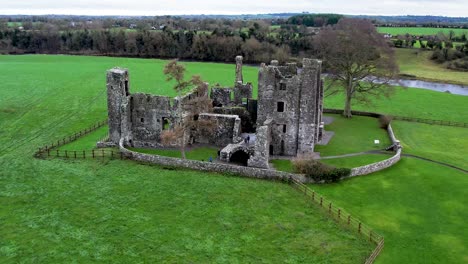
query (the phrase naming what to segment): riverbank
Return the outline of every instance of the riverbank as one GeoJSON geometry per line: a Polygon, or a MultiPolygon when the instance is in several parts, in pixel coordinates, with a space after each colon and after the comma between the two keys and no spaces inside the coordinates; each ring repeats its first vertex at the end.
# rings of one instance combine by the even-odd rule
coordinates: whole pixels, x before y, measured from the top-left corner
{"type": "Polygon", "coordinates": [[[398,64],[400,68],[400,78],[411,80],[420,80],[430,82],[444,83],[468,86],[468,72],[455,71],[445,68],[443,64],[438,64],[430,60],[431,51],[422,51],[418,49],[395,49],[398,64]]]}

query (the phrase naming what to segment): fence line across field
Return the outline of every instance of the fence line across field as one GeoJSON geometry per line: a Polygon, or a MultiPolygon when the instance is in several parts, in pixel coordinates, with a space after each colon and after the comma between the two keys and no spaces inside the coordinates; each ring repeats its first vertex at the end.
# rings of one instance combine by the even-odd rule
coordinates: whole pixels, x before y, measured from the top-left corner
{"type": "Polygon", "coordinates": [[[384,237],[374,231],[369,227],[353,216],[341,208],[337,207],[333,203],[304,184],[298,181],[293,178],[289,178],[289,182],[293,188],[303,193],[307,198],[309,200],[316,205],[320,206],[328,215],[330,217],[336,221],[352,230],[355,230],[358,234],[363,236],[371,242],[377,245],[376,247],[368,258],[367,258],[365,263],[368,264],[373,263],[383,248],[384,244],[384,237]]]}
{"type": "MultiPolygon", "coordinates": [[[[449,126],[460,127],[468,127],[468,123],[446,120],[438,120],[423,118],[411,117],[407,117],[388,114],[387,116],[391,117],[395,120],[415,122],[419,123],[423,123],[437,125],[449,126]]],[[[385,116],[386,114],[376,113],[372,112],[360,111],[351,110],[353,111],[351,111],[353,115],[364,116],[375,117],[377,118],[381,116],[385,116]]],[[[340,109],[333,109],[325,108],[323,112],[326,113],[338,114],[342,114],[344,110],[340,109]]]]}
{"type": "Polygon", "coordinates": [[[85,129],[81,130],[63,138],[53,142],[49,144],[39,148],[38,151],[35,152],[34,156],[39,157],[40,157],[46,154],[50,157],[50,153],[53,149],[57,148],[74,141],[81,137],[82,137],[89,134],[89,133],[93,132],[107,124],[107,120],[103,120],[85,129]]]}

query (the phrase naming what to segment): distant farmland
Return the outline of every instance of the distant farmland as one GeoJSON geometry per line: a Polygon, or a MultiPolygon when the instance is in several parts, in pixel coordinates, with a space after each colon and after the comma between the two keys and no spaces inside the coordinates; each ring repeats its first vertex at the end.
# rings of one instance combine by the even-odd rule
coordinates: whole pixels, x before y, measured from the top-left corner
{"type": "Polygon", "coordinates": [[[381,33],[386,33],[394,35],[403,35],[407,33],[413,35],[435,35],[441,32],[445,34],[447,34],[451,31],[455,32],[457,36],[462,36],[460,35],[464,34],[468,35],[468,29],[462,29],[456,28],[458,29],[450,28],[439,28],[417,27],[378,27],[378,31],[381,33]]]}

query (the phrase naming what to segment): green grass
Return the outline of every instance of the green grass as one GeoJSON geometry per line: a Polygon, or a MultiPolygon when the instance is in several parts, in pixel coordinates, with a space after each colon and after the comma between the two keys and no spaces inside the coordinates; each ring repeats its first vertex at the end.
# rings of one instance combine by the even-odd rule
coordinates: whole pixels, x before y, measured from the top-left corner
{"type": "MultiPolygon", "coordinates": [[[[1,83],[0,118],[0,262],[5,263],[28,262],[147,262],[274,262],[319,263],[361,263],[371,248],[351,234],[338,228],[314,208],[307,207],[302,195],[282,184],[183,170],[166,170],[118,160],[95,161],[35,160],[31,154],[39,147],[106,118],[105,70],[114,66],[130,67],[131,91],[175,95],[161,74],[165,61],[117,58],[37,55],[33,56],[0,56],[1,83]]],[[[396,166],[380,172],[330,185],[311,186],[385,236],[385,247],[377,263],[467,263],[468,231],[465,227],[468,211],[468,179],[464,173],[428,162],[405,158],[396,166]]],[[[466,111],[467,97],[414,89],[401,90],[390,100],[378,100],[373,108],[357,104],[356,109],[467,122],[466,111]]],[[[409,123],[408,128],[396,121],[395,131],[408,152],[422,150],[420,154],[439,159],[448,151],[447,159],[463,161],[466,156],[466,130],[454,131],[448,127],[430,126],[419,128],[419,124],[409,123]]],[[[349,125],[337,126],[332,129],[349,139],[340,141],[345,150],[367,150],[367,146],[355,145],[353,141],[368,143],[369,138],[381,135],[377,122],[363,119],[361,125],[372,130],[361,128],[352,118],[349,125]]],[[[234,81],[234,65],[207,63],[187,63],[190,73],[202,73],[207,81],[231,85],[234,81]]],[[[327,107],[343,107],[342,96],[325,99],[327,107]]],[[[257,69],[245,68],[245,81],[256,81],[257,69]]],[[[332,139],[329,154],[340,153],[339,145],[332,139]]],[[[91,138],[81,145],[94,143],[91,138]]]]}
{"type": "Polygon", "coordinates": [[[408,33],[408,34],[413,35],[436,35],[440,32],[444,33],[444,34],[448,35],[450,31],[454,31],[457,36],[461,36],[463,34],[468,34],[468,29],[460,29],[440,28],[406,27],[378,27],[377,30],[381,33],[386,33],[394,35],[404,35],[408,33]]]}
{"type": "MultiPolygon", "coordinates": [[[[41,263],[98,262],[127,263],[139,262],[236,263],[278,262],[301,263],[362,263],[373,248],[367,241],[358,238],[354,233],[341,228],[306,201],[300,193],[285,184],[185,170],[172,170],[141,165],[130,161],[110,160],[64,160],[60,159],[40,160],[31,157],[37,148],[91,125],[106,118],[105,70],[115,66],[129,67],[131,76],[131,92],[148,92],[167,95],[175,95],[161,74],[164,61],[117,58],[58,56],[0,56],[0,94],[0,263],[37,262],[41,263]]],[[[190,73],[201,73],[209,81],[229,85],[234,82],[234,65],[187,63],[190,73]]],[[[96,140],[106,133],[104,128],[62,148],[93,148],[96,140]]],[[[247,80],[255,80],[256,70],[247,68],[245,74],[247,80]]]]}
{"type": "MultiPolygon", "coordinates": [[[[440,120],[446,120],[462,122],[468,122],[468,116],[466,113],[467,96],[456,95],[421,89],[414,89],[397,87],[394,94],[389,98],[384,98],[372,99],[371,104],[364,104],[357,101],[353,101],[352,106],[352,110],[360,110],[400,116],[424,118],[440,120]]],[[[327,97],[324,103],[325,107],[343,109],[344,107],[344,98],[343,94],[338,94],[331,97],[327,97]]]]}
{"type": "Polygon", "coordinates": [[[294,172],[294,169],[291,160],[270,160],[270,163],[272,163],[274,168],[279,171],[290,172],[294,172]]]}
{"type": "Polygon", "coordinates": [[[441,82],[460,84],[468,85],[468,75],[466,72],[456,71],[445,68],[443,64],[438,64],[431,60],[429,58],[432,53],[431,51],[423,51],[416,49],[395,49],[397,57],[398,64],[400,68],[400,73],[415,76],[419,79],[441,82]]]}
{"type": "Polygon", "coordinates": [[[331,159],[327,159],[319,160],[323,163],[334,166],[338,168],[353,168],[362,166],[370,164],[381,161],[387,159],[391,157],[390,155],[380,154],[365,154],[367,155],[363,155],[347,157],[331,159]]]}
{"type": "Polygon", "coordinates": [[[468,216],[468,198],[466,191],[468,184],[467,174],[427,162],[408,158],[404,158],[393,167],[371,175],[359,177],[329,185],[315,185],[311,187],[333,201],[335,205],[340,206],[358,217],[385,237],[385,247],[375,263],[464,263],[468,261],[468,230],[466,226],[466,220],[468,216]]]}
{"type": "Polygon", "coordinates": [[[83,150],[90,150],[96,148],[96,143],[101,140],[108,135],[108,126],[106,125],[92,132],[87,135],[80,138],[74,141],[60,147],[59,149],[62,150],[74,151],[83,150]]]}
{"type": "Polygon", "coordinates": [[[378,120],[374,118],[356,116],[351,119],[345,118],[339,115],[326,115],[333,117],[334,121],[329,125],[325,125],[325,130],[336,132],[335,134],[327,145],[325,146],[316,145],[315,150],[316,152],[320,152],[322,157],[340,155],[366,151],[383,149],[391,145],[390,140],[385,129],[380,129],[378,120]],[[380,140],[380,144],[375,146],[374,142],[376,139],[380,140]]]}
{"type": "Polygon", "coordinates": [[[392,125],[394,131],[404,147],[404,152],[435,160],[463,168],[463,169],[468,170],[468,136],[467,138],[468,129],[459,127],[450,127],[434,125],[415,123],[400,121],[394,121],[392,125]]]}
{"type": "MultiPolygon", "coordinates": [[[[186,158],[190,160],[208,161],[211,156],[213,160],[217,158],[217,154],[218,148],[212,147],[195,147],[190,149],[186,149],[186,158]]],[[[176,149],[155,149],[135,148],[131,148],[131,150],[138,152],[156,155],[167,156],[169,157],[182,158],[180,150],[176,149]]]]}

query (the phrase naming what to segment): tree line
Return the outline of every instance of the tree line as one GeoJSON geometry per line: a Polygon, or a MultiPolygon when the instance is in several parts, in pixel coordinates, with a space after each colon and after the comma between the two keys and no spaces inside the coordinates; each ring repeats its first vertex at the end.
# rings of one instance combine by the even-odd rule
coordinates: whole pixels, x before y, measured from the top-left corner
{"type": "Polygon", "coordinates": [[[228,62],[233,60],[236,55],[242,54],[247,62],[253,63],[262,62],[267,62],[273,59],[285,61],[291,57],[307,55],[312,49],[311,36],[280,29],[279,33],[272,34],[259,25],[244,31],[233,31],[226,28],[216,29],[212,32],[201,32],[194,30],[185,31],[181,30],[138,30],[132,31],[124,29],[72,30],[61,31],[53,30],[28,30],[8,29],[0,30],[0,52],[6,54],[17,54],[30,53],[96,55],[155,58],[177,58],[191,60],[214,61],[228,62]]]}

